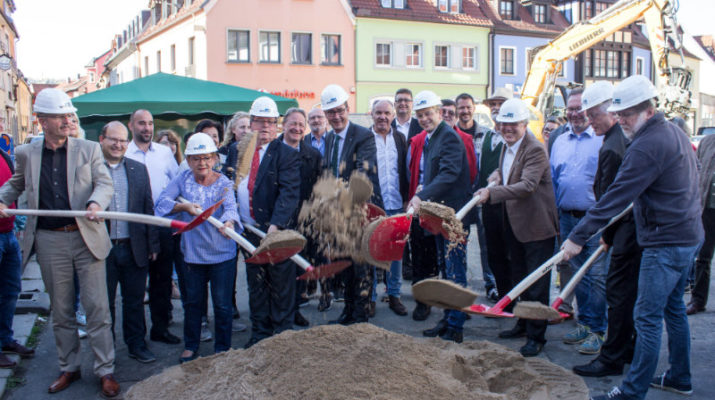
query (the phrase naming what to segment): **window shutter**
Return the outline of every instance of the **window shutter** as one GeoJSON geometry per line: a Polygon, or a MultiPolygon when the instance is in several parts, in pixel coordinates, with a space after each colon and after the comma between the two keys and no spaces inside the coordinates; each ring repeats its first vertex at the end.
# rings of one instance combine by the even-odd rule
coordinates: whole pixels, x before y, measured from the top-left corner
{"type": "Polygon", "coordinates": [[[393,43],[393,65],[396,67],[405,67],[405,49],[406,43],[397,41],[393,43]]]}

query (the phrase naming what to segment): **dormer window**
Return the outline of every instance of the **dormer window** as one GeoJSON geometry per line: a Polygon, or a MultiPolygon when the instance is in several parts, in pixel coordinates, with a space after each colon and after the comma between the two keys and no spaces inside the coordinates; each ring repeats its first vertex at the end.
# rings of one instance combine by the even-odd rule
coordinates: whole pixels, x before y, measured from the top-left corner
{"type": "Polygon", "coordinates": [[[536,23],[543,24],[547,23],[547,6],[544,4],[534,4],[532,7],[532,12],[534,20],[536,23]]]}
{"type": "Polygon", "coordinates": [[[438,8],[440,12],[445,13],[451,13],[456,14],[461,12],[461,0],[438,0],[438,8]]]}
{"type": "Polygon", "coordinates": [[[381,4],[383,8],[404,9],[406,0],[381,0],[381,4]]]}
{"type": "Polygon", "coordinates": [[[499,13],[501,18],[507,20],[514,19],[514,4],[513,0],[499,0],[499,13]]]}

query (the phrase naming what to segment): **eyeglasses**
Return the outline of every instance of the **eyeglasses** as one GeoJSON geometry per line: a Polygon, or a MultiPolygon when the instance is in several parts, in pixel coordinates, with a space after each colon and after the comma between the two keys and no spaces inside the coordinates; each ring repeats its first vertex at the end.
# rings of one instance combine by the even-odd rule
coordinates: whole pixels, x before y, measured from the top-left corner
{"type": "Polygon", "coordinates": [[[201,157],[195,156],[189,156],[187,159],[190,161],[198,164],[203,162],[207,163],[209,162],[214,158],[211,156],[205,156],[201,157]]]}
{"type": "Polygon", "coordinates": [[[566,109],[566,112],[578,113],[582,112],[582,111],[581,107],[571,107],[566,109]]]}
{"type": "Polygon", "coordinates": [[[411,103],[413,100],[409,98],[398,98],[394,101],[397,103],[411,103]]]}
{"type": "Polygon", "coordinates": [[[450,111],[446,110],[442,110],[442,114],[444,115],[453,116],[456,114],[454,111],[448,110],[450,111]]]}
{"type": "Polygon", "coordinates": [[[123,145],[127,145],[127,144],[129,141],[125,139],[120,139],[108,137],[104,137],[103,140],[109,142],[110,145],[117,144],[123,145]]]}
{"type": "Polygon", "coordinates": [[[346,112],[348,110],[344,107],[339,107],[335,108],[328,110],[325,111],[325,114],[329,116],[340,115],[346,112]]]}
{"type": "Polygon", "coordinates": [[[76,123],[76,121],[73,113],[68,113],[70,114],[44,114],[40,117],[51,119],[68,119],[76,123]]]}
{"type": "Polygon", "coordinates": [[[615,113],[617,117],[621,119],[628,118],[629,118],[639,113],[638,112],[638,111],[631,110],[629,111],[625,110],[623,111],[619,111],[615,113]]]}
{"type": "Polygon", "coordinates": [[[254,118],[251,122],[251,123],[255,123],[261,125],[273,125],[277,123],[277,119],[269,118],[271,119],[258,118],[254,118]]]}

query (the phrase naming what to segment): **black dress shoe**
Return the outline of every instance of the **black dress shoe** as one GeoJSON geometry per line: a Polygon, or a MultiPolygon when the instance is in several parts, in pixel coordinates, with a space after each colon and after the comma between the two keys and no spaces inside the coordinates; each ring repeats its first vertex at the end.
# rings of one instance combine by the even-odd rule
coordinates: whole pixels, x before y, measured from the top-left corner
{"type": "Polygon", "coordinates": [[[539,354],[543,348],[544,344],[531,339],[530,338],[524,346],[520,348],[520,353],[525,357],[533,357],[539,354]]]}
{"type": "Polygon", "coordinates": [[[248,349],[260,341],[260,340],[253,337],[252,337],[244,344],[243,349],[248,349]]]}
{"type": "Polygon", "coordinates": [[[333,324],[350,325],[356,322],[356,321],[352,316],[352,312],[347,313],[343,312],[339,317],[338,319],[329,321],[329,324],[333,324]]]}
{"type": "Polygon", "coordinates": [[[449,341],[453,341],[457,343],[462,343],[463,339],[463,333],[451,328],[446,328],[445,332],[439,336],[441,339],[449,341]]]}
{"type": "Polygon", "coordinates": [[[428,337],[436,337],[441,335],[444,334],[447,329],[447,324],[445,320],[440,320],[437,325],[433,328],[425,330],[422,332],[423,336],[428,337]]]}
{"type": "Polygon", "coordinates": [[[294,324],[301,327],[306,327],[310,325],[309,321],[298,311],[295,312],[294,320],[294,324]]]}
{"type": "Polygon", "coordinates": [[[499,332],[498,337],[500,338],[507,339],[518,338],[526,336],[526,328],[518,324],[516,324],[511,330],[507,330],[499,332]]]}
{"type": "Polygon", "coordinates": [[[427,319],[431,312],[431,307],[423,303],[417,301],[417,305],[412,314],[412,316],[413,320],[418,321],[423,321],[427,319]]]}
{"type": "Polygon", "coordinates": [[[162,342],[168,344],[177,344],[181,343],[181,339],[167,331],[166,331],[161,334],[156,334],[152,333],[149,338],[153,341],[162,342]]]}
{"type": "Polygon", "coordinates": [[[575,366],[573,368],[573,372],[581,376],[593,377],[616,376],[622,375],[623,367],[618,367],[610,365],[605,364],[597,358],[585,365],[575,366]]]}
{"type": "Polygon", "coordinates": [[[145,346],[138,347],[129,349],[128,353],[129,357],[137,360],[142,363],[150,363],[156,361],[155,355],[145,346]]]}

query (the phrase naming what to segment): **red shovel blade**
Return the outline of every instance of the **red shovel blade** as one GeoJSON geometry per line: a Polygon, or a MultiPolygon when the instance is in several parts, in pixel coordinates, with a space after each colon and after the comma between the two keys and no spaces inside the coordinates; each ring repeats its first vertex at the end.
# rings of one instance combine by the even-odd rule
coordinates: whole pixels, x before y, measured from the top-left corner
{"type": "Polygon", "coordinates": [[[350,266],[352,262],[348,260],[344,260],[326,264],[324,264],[317,267],[309,267],[308,270],[296,279],[303,280],[310,280],[308,279],[316,280],[322,278],[332,277],[333,276],[350,266]]]}
{"type": "Polygon", "coordinates": [[[425,214],[420,214],[419,219],[420,226],[431,233],[435,235],[441,235],[445,237],[449,237],[449,233],[444,230],[443,225],[443,219],[440,218],[434,215],[423,213],[425,214]]]}
{"type": "Polygon", "coordinates": [[[378,206],[375,205],[371,203],[366,203],[367,209],[367,222],[371,222],[382,216],[386,216],[386,214],[384,210],[378,206]]]}
{"type": "Polygon", "coordinates": [[[409,235],[412,215],[398,215],[380,220],[378,225],[373,231],[368,242],[368,249],[371,255],[375,260],[382,261],[394,261],[402,259],[405,245],[409,235]]]}
{"type": "Polygon", "coordinates": [[[291,257],[296,254],[302,250],[302,246],[292,246],[290,247],[286,247],[271,249],[258,253],[254,253],[250,258],[246,259],[246,263],[259,264],[276,264],[281,262],[291,257]]]}
{"type": "Polygon", "coordinates": [[[209,219],[216,210],[222,204],[224,200],[222,199],[210,207],[205,210],[191,221],[173,234],[176,235],[193,229],[197,226],[209,219]]]}
{"type": "Polygon", "coordinates": [[[482,315],[490,317],[512,318],[514,314],[500,310],[481,304],[476,304],[469,307],[462,309],[463,312],[470,314],[482,315]]]}

